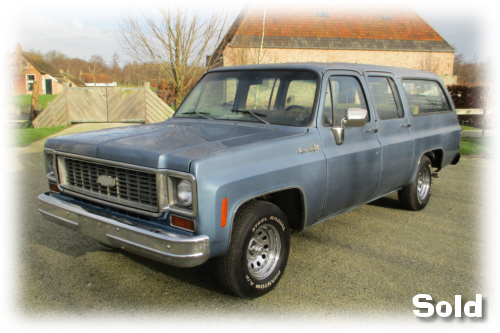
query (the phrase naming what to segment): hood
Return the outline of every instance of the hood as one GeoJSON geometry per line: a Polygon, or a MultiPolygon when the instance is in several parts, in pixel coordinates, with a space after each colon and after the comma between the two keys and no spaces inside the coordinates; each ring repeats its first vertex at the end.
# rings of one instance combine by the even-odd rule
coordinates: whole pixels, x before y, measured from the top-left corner
{"type": "Polygon", "coordinates": [[[63,152],[153,168],[174,170],[188,172],[192,160],[208,155],[239,147],[284,137],[302,134],[308,131],[304,128],[252,123],[205,120],[179,119],[172,118],[164,122],[155,124],[122,127],[50,138],[46,141],[46,147],[63,152]]]}

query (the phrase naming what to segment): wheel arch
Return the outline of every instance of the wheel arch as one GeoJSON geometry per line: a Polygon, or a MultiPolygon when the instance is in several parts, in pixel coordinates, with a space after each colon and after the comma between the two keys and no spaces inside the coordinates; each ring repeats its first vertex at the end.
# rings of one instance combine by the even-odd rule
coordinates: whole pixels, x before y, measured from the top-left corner
{"type": "Polygon", "coordinates": [[[267,201],[274,204],[279,208],[280,208],[287,218],[290,228],[295,231],[300,231],[304,229],[307,215],[306,197],[304,191],[299,186],[290,186],[265,192],[242,200],[236,207],[232,215],[231,226],[232,231],[234,228],[235,218],[238,211],[242,209],[245,205],[254,200],[260,200],[267,201]]]}
{"type": "Polygon", "coordinates": [[[433,168],[437,168],[437,171],[441,170],[443,161],[444,154],[444,150],[442,148],[438,148],[438,149],[431,150],[424,153],[423,155],[426,155],[430,160],[431,161],[431,165],[433,168]]]}
{"type": "Polygon", "coordinates": [[[423,156],[424,156],[428,157],[431,163],[431,167],[438,169],[435,171],[440,171],[442,168],[443,159],[444,155],[444,150],[441,148],[437,148],[423,152],[420,156],[418,160],[418,164],[417,164],[413,167],[413,171],[411,175],[410,183],[412,183],[415,179],[417,177],[418,167],[423,156]]]}

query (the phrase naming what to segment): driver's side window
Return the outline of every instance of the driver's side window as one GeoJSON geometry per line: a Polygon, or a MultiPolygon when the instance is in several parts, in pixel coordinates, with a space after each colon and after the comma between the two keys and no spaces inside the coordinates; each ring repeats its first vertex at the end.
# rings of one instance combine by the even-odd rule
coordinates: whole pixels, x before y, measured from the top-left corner
{"type": "Polygon", "coordinates": [[[347,116],[347,110],[350,108],[359,108],[367,110],[367,105],[365,96],[360,83],[356,77],[350,76],[333,76],[329,78],[329,83],[325,98],[323,117],[323,123],[324,125],[340,127],[343,119],[347,116]]]}

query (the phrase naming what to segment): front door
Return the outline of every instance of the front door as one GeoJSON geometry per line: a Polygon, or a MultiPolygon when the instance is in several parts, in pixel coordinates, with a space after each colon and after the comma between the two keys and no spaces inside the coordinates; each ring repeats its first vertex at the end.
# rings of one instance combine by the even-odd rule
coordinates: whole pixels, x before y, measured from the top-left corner
{"type": "Polygon", "coordinates": [[[327,160],[327,176],[324,208],[321,217],[326,217],[349,209],[369,201],[373,196],[377,187],[381,170],[381,153],[382,149],[377,137],[377,130],[372,111],[371,101],[366,98],[366,84],[359,73],[354,71],[331,71],[326,73],[322,88],[322,97],[319,110],[318,129],[322,137],[324,154],[327,160]],[[344,140],[342,144],[337,143],[331,130],[333,126],[338,127],[342,126],[342,120],[347,114],[348,108],[361,108],[369,111],[369,118],[364,127],[350,127],[344,126],[344,140]]]}
{"type": "Polygon", "coordinates": [[[45,90],[46,92],[45,93],[49,95],[51,95],[53,93],[52,88],[52,80],[50,79],[45,79],[45,86],[46,90],[45,90]]]}

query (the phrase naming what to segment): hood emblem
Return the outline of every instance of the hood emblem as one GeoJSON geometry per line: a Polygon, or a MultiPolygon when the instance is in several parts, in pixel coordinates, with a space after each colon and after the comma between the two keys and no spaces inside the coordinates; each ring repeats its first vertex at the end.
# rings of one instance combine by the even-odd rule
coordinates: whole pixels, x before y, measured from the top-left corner
{"type": "Polygon", "coordinates": [[[97,181],[96,182],[105,187],[114,187],[116,184],[116,178],[114,177],[109,176],[105,175],[98,175],[97,181]]]}
{"type": "Polygon", "coordinates": [[[309,148],[304,149],[300,148],[298,148],[298,154],[302,154],[310,152],[318,153],[316,152],[319,150],[319,146],[317,144],[313,143],[313,146],[309,148]]]}

